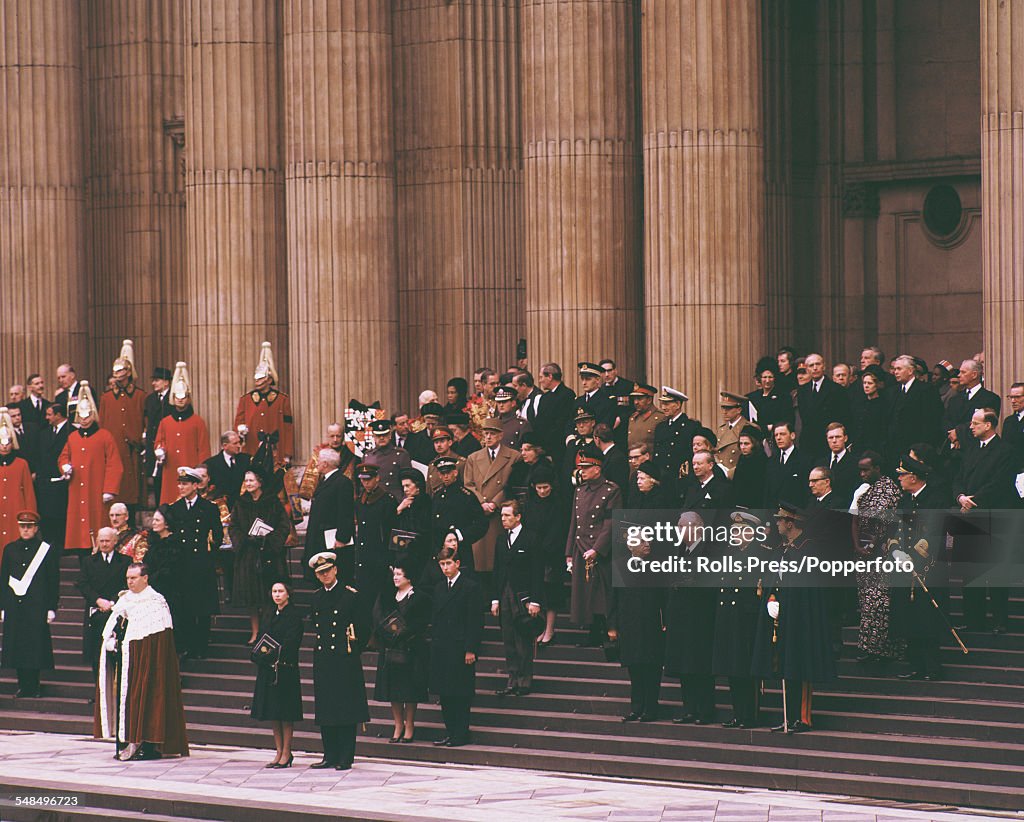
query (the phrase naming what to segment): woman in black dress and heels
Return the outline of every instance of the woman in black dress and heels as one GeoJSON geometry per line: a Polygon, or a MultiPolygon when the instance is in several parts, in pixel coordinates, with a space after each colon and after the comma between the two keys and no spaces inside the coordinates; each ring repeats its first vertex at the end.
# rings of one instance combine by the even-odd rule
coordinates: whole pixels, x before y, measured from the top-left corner
{"type": "Polygon", "coordinates": [[[291,743],[294,723],[303,719],[300,676],[298,664],[299,650],[303,634],[303,620],[296,607],[290,603],[291,590],[285,582],[274,582],[270,592],[275,609],[264,618],[260,626],[260,635],[267,634],[281,644],[280,663],[275,667],[259,665],[250,716],[260,721],[271,721],[277,754],[267,768],[286,768],[292,765],[291,743]]]}
{"type": "Polygon", "coordinates": [[[529,490],[523,512],[523,523],[534,529],[541,536],[544,559],[544,602],[546,609],[545,629],[538,640],[538,647],[546,648],[553,640],[558,609],[564,607],[568,577],[565,560],[565,547],[569,523],[569,504],[560,492],[557,473],[553,467],[541,464],[529,476],[529,490]]]}
{"type": "Polygon", "coordinates": [[[397,563],[393,570],[394,592],[382,592],[375,606],[373,615],[376,641],[379,652],[374,694],[374,701],[390,702],[394,723],[394,731],[390,743],[411,743],[414,738],[416,709],[419,702],[427,701],[427,655],[426,636],[431,616],[431,605],[426,595],[415,591],[404,567],[397,563]]]}

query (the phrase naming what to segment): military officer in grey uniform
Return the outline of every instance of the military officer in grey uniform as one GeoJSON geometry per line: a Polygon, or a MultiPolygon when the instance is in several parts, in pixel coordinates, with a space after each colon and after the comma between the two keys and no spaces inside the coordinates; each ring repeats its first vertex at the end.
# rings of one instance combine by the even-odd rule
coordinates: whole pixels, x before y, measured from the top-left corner
{"type": "Polygon", "coordinates": [[[618,486],[602,476],[603,453],[596,446],[588,445],[579,452],[577,459],[579,482],[575,494],[565,555],[567,568],[571,576],[571,620],[581,626],[589,626],[589,635],[580,645],[595,646],[602,644],[606,629],[606,620],[611,604],[612,583],[611,566],[613,510],[621,506],[621,492],[618,486]]]}
{"type": "Polygon", "coordinates": [[[321,586],[313,595],[310,620],[314,633],[313,674],[315,721],[320,727],[324,753],[322,760],[310,766],[314,769],[348,770],[352,767],[355,751],[356,725],[370,720],[361,657],[371,630],[369,615],[356,589],[339,581],[335,552],[320,552],[311,557],[309,564],[321,586]]]}
{"type": "Polygon", "coordinates": [[[495,392],[494,397],[498,414],[502,427],[502,444],[517,451],[521,448],[523,436],[532,432],[532,425],[516,413],[517,409],[518,394],[512,386],[501,386],[495,392]]]}
{"type": "Polygon", "coordinates": [[[403,499],[404,493],[399,475],[402,470],[412,468],[412,461],[408,452],[394,444],[392,435],[393,425],[390,420],[375,420],[369,425],[375,444],[374,448],[365,454],[363,462],[377,467],[379,471],[380,483],[398,503],[403,499]]]}

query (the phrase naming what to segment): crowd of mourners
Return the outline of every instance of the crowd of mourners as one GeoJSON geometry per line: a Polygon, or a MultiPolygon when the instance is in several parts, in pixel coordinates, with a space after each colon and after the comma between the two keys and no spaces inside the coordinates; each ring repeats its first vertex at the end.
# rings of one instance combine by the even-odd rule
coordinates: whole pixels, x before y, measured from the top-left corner
{"type": "Polygon", "coordinates": [[[517,699],[534,691],[534,657],[557,641],[556,615],[568,612],[578,644],[598,647],[629,670],[632,696],[622,720],[716,723],[715,678],[728,681],[733,711],[725,727],[756,727],[763,682],[783,683],[783,732],[812,730],[812,686],[835,677],[842,626],[858,625],[857,662],[909,679],[941,679],[940,645],[1010,628],[1010,577],[990,569],[1016,567],[978,517],[1024,508],[1024,382],[1005,386],[1010,411],[1003,417],[1001,395],[983,384],[983,353],[956,366],[865,348],[853,365],[785,348],[756,362],[750,383],[720,393],[721,419],[702,421],[687,416],[685,385],[655,387],[620,376],[613,359],[577,363],[578,392],[567,385],[559,363],[542,364],[535,377],[524,360],[502,372],[486,368],[448,381],[442,396],[425,389],[413,414],[353,402],[306,460],[295,453],[291,401],[280,389],[269,343],[262,347],[251,390],[239,398],[233,424],[212,454],[207,424],[194,408],[188,365],[153,369],[150,393],[137,385],[132,346],[127,340],[101,390],[80,379],[71,364],[60,365],[52,399],[39,373],[12,387],[0,417],[0,613],[4,621],[2,665],[17,670],[19,697],[40,696],[40,673],[54,666],[49,628],[58,606],[62,553],[79,554],[77,585],[84,599],[84,652],[97,676],[96,733],[117,738],[126,759],[185,753],[178,668],[210,654],[211,621],[227,603],[250,614],[249,644],[258,671],[251,715],[273,723],[277,755],[268,766],[290,766],[292,725],[303,717],[298,653],[304,637],[312,632],[315,716],[325,748],[321,768],[351,767],[357,725],[369,719],[362,654],[376,652],[373,699],[391,704],[395,744],[414,742],[417,705],[438,695],[446,731],[434,744],[468,745],[477,665],[488,617],[499,626],[507,680],[496,694],[517,699]],[[842,586],[757,570],[673,583],[617,585],[631,558],[722,557],[697,526],[725,524],[769,535],[731,546],[735,554],[782,558],[902,558],[911,564],[901,573],[860,570],[842,586]],[[690,536],[673,544],[648,539],[623,549],[614,531],[617,514],[664,511],[690,536]],[[140,677],[141,658],[169,673],[144,686],[178,693],[151,723],[114,682],[140,677]],[[659,706],[664,675],[679,681],[683,711],[669,718],[659,706]],[[308,612],[292,602],[296,583],[316,586],[308,612]]]}

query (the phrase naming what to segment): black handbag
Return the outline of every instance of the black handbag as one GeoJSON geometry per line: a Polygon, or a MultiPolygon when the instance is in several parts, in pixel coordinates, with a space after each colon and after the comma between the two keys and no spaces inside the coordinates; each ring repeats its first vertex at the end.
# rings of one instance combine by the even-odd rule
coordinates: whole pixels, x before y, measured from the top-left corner
{"type": "Polygon", "coordinates": [[[281,644],[267,633],[263,633],[257,640],[251,651],[251,660],[258,665],[270,668],[276,668],[280,662],[282,648],[281,644]]]}
{"type": "Polygon", "coordinates": [[[397,552],[407,550],[410,544],[421,535],[417,532],[400,529],[392,529],[389,544],[390,549],[397,552]]]}
{"type": "Polygon", "coordinates": [[[408,650],[395,646],[407,632],[407,622],[399,612],[394,612],[381,623],[379,631],[383,640],[385,657],[388,664],[401,665],[408,663],[408,650]]]}

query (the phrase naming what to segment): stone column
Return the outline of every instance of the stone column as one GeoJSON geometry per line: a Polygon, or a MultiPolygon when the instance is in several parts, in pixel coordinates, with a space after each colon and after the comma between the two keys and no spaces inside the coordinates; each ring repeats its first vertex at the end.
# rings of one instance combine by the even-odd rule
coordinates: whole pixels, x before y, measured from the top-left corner
{"type": "Polygon", "coordinates": [[[232,422],[237,398],[250,386],[262,340],[271,340],[284,391],[290,380],[288,368],[284,192],[281,151],[280,4],[274,0],[187,0],[185,7],[185,130],[189,300],[187,324],[190,369],[197,411],[207,420],[212,437],[232,422]]]}
{"type": "Polygon", "coordinates": [[[1004,393],[1012,382],[1024,380],[1024,344],[1021,337],[1024,326],[1024,159],[1024,0],[983,0],[981,4],[981,41],[982,105],[981,128],[983,252],[983,327],[987,386],[998,393],[1004,393]]]}
{"type": "Polygon", "coordinates": [[[57,365],[68,360],[84,371],[87,353],[86,334],[88,311],[84,241],[82,65],[82,14],[77,0],[6,0],[0,4],[0,275],[6,287],[0,303],[0,372],[8,384],[23,381],[28,373],[36,370],[46,376],[48,393],[55,391],[54,372],[57,365]]]}
{"type": "Polygon", "coordinates": [[[640,248],[637,221],[641,218],[637,125],[636,28],[634,3],[621,0],[523,0],[522,18],[524,210],[527,338],[533,367],[552,360],[561,363],[570,385],[576,388],[575,362],[610,357],[616,360],[621,374],[637,377],[643,373],[640,248]]]}
{"type": "Polygon", "coordinates": [[[285,139],[290,347],[294,351],[292,379],[299,456],[321,440],[326,424],[340,419],[350,397],[369,403],[378,398],[389,409],[397,399],[398,367],[397,289],[394,218],[394,166],[391,65],[392,27],[390,0],[288,0],[283,4],[285,139]]]}
{"type": "Polygon", "coordinates": [[[90,0],[88,7],[87,85],[89,100],[89,252],[92,288],[90,335],[92,362],[90,373],[98,377],[108,372],[124,337],[134,339],[138,382],[146,388],[153,366],[169,367],[185,357],[186,267],[184,228],[184,181],[177,162],[175,145],[165,132],[165,122],[181,115],[184,104],[184,79],[181,7],[177,0],[150,0],[140,3],[125,3],[120,0],[90,0]]]}
{"type": "Polygon", "coordinates": [[[397,0],[395,7],[395,116],[399,287],[401,400],[411,413],[419,391],[432,387],[443,399],[446,380],[455,375],[469,377],[473,369],[483,364],[501,370],[514,361],[515,347],[524,330],[521,260],[521,167],[517,0],[397,0]]]}
{"type": "Polygon", "coordinates": [[[752,369],[765,344],[764,253],[764,153],[762,132],[760,0],[646,0],[643,5],[642,55],[643,145],[645,180],[645,302],[648,372],[653,381],[674,385],[692,397],[687,412],[709,424],[718,422],[719,387],[742,390],[748,386],[752,369]]]}

